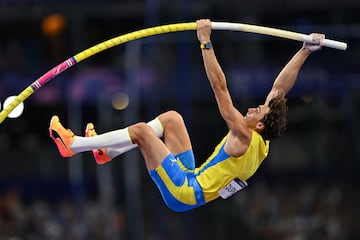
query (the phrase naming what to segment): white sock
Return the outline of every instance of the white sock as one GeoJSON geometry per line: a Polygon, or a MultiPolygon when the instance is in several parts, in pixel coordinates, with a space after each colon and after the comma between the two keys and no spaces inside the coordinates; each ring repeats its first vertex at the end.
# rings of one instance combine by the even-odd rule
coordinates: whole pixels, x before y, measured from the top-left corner
{"type": "Polygon", "coordinates": [[[117,130],[111,131],[106,133],[91,137],[86,137],[76,136],[70,148],[75,153],[90,151],[94,149],[103,148],[108,148],[112,147],[117,148],[121,148],[131,146],[132,144],[128,131],[128,127],[124,129],[117,130]]]}
{"type": "MultiPolygon", "coordinates": [[[[131,146],[118,148],[111,147],[107,148],[107,154],[110,158],[114,158],[122,154],[123,153],[133,149],[137,147],[137,144],[132,144],[131,146]]],[[[156,118],[151,121],[147,123],[154,131],[156,135],[160,138],[163,136],[163,128],[158,118],[156,118]]]]}
{"type": "MultiPolygon", "coordinates": [[[[132,143],[131,139],[128,132],[128,128],[116,130],[95,136],[91,137],[86,137],[76,136],[71,146],[71,150],[75,153],[83,152],[86,151],[90,151],[94,149],[107,148],[107,152],[109,157],[113,158],[125,152],[137,147],[137,145],[132,143]]],[[[163,129],[161,124],[158,118],[155,119],[147,123],[155,132],[158,137],[163,137],[163,129]]]]}
{"type": "Polygon", "coordinates": [[[147,123],[154,131],[157,137],[158,136],[159,138],[163,137],[163,128],[161,123],[159,119],[157,118],[156,118],[151,121],[147,123]]]}

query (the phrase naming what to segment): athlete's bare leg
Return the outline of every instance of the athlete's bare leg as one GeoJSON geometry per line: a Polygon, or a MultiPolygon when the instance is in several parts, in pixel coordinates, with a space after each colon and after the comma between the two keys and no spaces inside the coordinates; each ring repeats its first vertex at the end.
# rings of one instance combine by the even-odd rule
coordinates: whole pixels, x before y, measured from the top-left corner
{"type": "Polygon", "coordinates": [[[164,133],[164,141],[163,141],[157,137],[151,127],[150,127],[144,122],[133,125],[128,128],[129,134],[131,139],[133,143],[137,144],[143,155],[147,169],[152,170],[162,163],[166,156],[171,153],[175,155],[177,154],[191,149],[191,144],[188,133],[185,126],[183,119],[180,114],[174,111],[169,111],[159,116],[159,119],[163,127],[164,133]]]}

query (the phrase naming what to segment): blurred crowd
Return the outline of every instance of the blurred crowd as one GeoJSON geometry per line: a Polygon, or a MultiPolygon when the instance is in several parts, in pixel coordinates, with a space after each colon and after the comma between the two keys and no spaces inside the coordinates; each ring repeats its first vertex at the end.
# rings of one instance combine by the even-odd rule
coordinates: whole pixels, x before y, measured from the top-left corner
{"type": "Polygon", "coordinates": [[[105,226],[104,218],[101,213],[101,207],[98,202],[88,199],[79,206],[68,199],[64,199],[54,202],[44,199],[34,199],[28,202],[24,201],[19,193],[16,189],[10,189],[1,196],[0,205],[0,239],[7,240],[33,240],[42,239],[46,240],[85,239],[104,239],[106,229],[110,227],[114,235],[110,239],[122,239],[122,235],[124,230],[124,217],[121,211],[114,211],[107,213],[107,218],[111,217],[112,221],[109,226],[105,226]]]}
{"type": "Polygon", "coordinates": [[[260,184],[254,187],[250,194],[244,194],[240,196],[238,204],[240,208],[246,212],[238,211],[238,217],[242,219],[246,229],[248,229],[250,239],[275,239],[298,240],[323,239],[323,240],[340,239],[358,239],[360,232],[358,228],[358,224],[360,220],[359,209],[354,209],[359,199],[360,195],[356,190],[355,185],[351,186],[329,182],[327,183],[322,183],[311,181],[304,181],[294,184],[290,181],[286,184],[280,183],[272,185],[260,184]]]}
{"type": "MultiPolygon", "coordinates": [[[[359,239],[360,233],[358,226],[360,219],[360,213],[358,208],[354,208],[360,200],[360,195],[356,188],[355,184],[332,183],[321,183],[311,180],[294,183],[294,181],[270,183],[262,180],[253,183],[246,189],[226,201],[218,200],[203,209],[197,210],[190,213],[175,213],[165,210],[165,214],[169,215],[166,220],[167,238],[163,233],[157,232],[158,228],[151,219],[143,218],[145,227],[144,239],[232,239],[301,240],[348,240],[359,239]],[[187,214],[192,215],[195,231],[188,235],[189,227],[181,227],[177,222],[187,214]]],[[[68,199],[60,199],[54,202],[43,199],[33,200],[26,202],[16,189],[10,189],[1,195],[0,202],[0,239],[7,240],[25,240],[40,239],[53,240],[102,239],[127,239],[127,217],[123,206],[116,206],[114,210],[108,211],[105,218],[102,213],[102,206],[98,200],[88,199],[79,206],[68,199]],[[81,215],[79,209],[83,210],[81,215]]],[[[150,203],[144,201],[144,209],[151,209],[150,203]]]]}

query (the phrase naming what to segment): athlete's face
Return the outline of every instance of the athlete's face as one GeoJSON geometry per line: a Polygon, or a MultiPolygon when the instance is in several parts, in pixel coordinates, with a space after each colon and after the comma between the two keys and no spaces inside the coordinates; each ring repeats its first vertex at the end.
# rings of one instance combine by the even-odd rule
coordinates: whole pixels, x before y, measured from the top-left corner
{"type": "Polygon", "coordinates": [[[259,105],[259,106],[251,108],[248,108],[248,110],[244,118],[250,128],[255,129],[259,123],[262,118],[269,112],[270,108],[267,106],[263,105],[259,105]]]}

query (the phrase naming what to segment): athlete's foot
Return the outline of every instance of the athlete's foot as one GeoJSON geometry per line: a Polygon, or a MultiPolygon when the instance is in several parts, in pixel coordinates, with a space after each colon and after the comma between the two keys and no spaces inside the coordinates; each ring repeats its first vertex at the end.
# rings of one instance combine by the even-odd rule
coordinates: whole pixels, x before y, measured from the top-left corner
{"type": "Polygon", "coordinates": [[[59,117],[55,115],[51,119],[49,128],[49,132],[50,136],[54,141],[62,157],[70,157],[74,155],[70,148],[75,136],[73,132],[69,129],[65,129],[60,122],[59,117]]]}
{"type": "MultiPolygon", "coordinates": [[[[111,159],[107,154],[106,152],[106,148],[101,148],[103,149],[96,149],[92,150],[93,154],[94,157],[98,165],[99,164],[104,164],[112,160],[111,159]]],[[[92,137],[97,135],[97,134],[94,129],[94,125],[92,123],[88,123],[86,127],[85,133],[85,137],[92,137]]]]}

